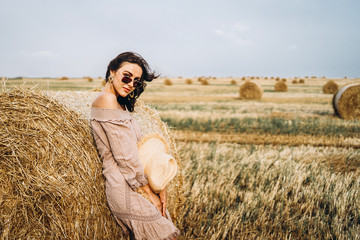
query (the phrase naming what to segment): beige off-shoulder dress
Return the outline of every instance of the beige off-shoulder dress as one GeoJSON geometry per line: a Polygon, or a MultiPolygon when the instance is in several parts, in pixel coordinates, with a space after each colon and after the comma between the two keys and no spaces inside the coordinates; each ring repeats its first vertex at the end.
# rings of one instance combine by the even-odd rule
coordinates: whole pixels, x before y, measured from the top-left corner
{"type": "Polygon", "coordinates": [[[167,210],[166,217],[162,216],[155,206],[141,195],[136,192],[138,188],[147,184],[147,178],[144,173],[143,167],[138,157],[137,142],[141,140],[142,136],[139,126],[129,111],[120,109],[110,109],[96,108],[92,107],[90,123],[93,130],[93,134],[100,158],[103,162],[103,174],[106,180],[105,186],[107,199],[110,209],[118,223],[126,234],[130,234],[137,239],[149,239],[153,240],[158,239],[173,239],[179,234],[179,230],[175,227],[167,210]]]}

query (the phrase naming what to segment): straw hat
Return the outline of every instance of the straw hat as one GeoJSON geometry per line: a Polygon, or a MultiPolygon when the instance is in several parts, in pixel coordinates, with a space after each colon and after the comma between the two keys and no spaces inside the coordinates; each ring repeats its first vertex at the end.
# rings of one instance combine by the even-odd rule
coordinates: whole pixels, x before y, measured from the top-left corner
{"type": "Polygon", "coordinates": [[[176,161],[173,156],[169,155],[169,146],[167,142],[160,136],[156,134],[143,138],[141,142],[138,143],[138,155],[143,165],[145,174],[148,178],[148,181],[151,188],[155,193],[161,192],[170,181],[176,175],[177,169],[177,165],[176,161]]]}

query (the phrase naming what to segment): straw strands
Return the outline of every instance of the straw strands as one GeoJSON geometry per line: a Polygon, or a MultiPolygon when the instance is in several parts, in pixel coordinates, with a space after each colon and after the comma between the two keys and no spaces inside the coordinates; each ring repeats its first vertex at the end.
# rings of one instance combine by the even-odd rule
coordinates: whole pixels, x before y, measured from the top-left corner
{"type": "Polygon", "coordinates": [[[88,122],[81,118],[79,114],[70,110],[41,94],[30,91],[16,90],[0,94],[0,133],[2,137],[0,141],[0,160],[1,216],[0,225],[2,229],[0,238],[25,239],[57,238],[61,239],[110,238],[116,236],[120,238],[121,234],[113,219],[107,206],[104,191],[104,183],[101,171],[101,164],[94,146],[88,122]]]}
{"type": "Polygon", "coordinates": [[[333,102],[333,107],[336,115],[337,115],[342,118],[347,119],[360,119],[360,84],[350,84],[343,86],[335,95],[334,93],[333,102]]]}
{"type": "Polygon", "coordinates": [[[333,80],[330,80],[323,86],[322,91],[323,89],[323,93],[328,94],[333,94],[337,92],[339,87],[338,88],[338,84],[333,80]]]}
{"type": "Polygon", "coordinates": [[[241,85],[239,92],[240,96],[240,98],[245,99],[254,99],[256,100],[261,99],[263,92],[261,86],[254,82],[248,81],[241,85]]]}

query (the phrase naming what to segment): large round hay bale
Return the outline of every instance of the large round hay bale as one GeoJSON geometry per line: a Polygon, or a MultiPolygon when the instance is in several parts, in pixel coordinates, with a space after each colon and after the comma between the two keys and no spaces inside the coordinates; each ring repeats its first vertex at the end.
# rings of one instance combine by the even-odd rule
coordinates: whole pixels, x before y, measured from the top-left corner
{"type": "Polygon", "coordinates": [[[263,94],[263,90],[261,87],[261,86],[254,82],[248,81],[241,85],[239,92],[240,96],[240,98],[245,99],[254,99],[256,100],[261,99],[261,98],[263,94]]]}
{"type": "Polygon", "coordinates": [[[103,178],[101,172],[101,163],[93,143],[88,121],[81,119],[80,115],[51,100],[43,94],[22,90],[9,91],[0,94],[0,185],[1,193],[0,202],[1,208],[0,231],[1,239],[37,239],[41,238],[78,239],[94,239],[120,237],[120,232],[110,214],[105,199],[103,178]]]}
{"type": "MultiPolygon", "coordinates": [[[[88,120],[82,115],[66,107],[43,93],[38,93],[27,90],[6,91],[0,95],[0,200],[0,239],[122,239],[121,229],[112,216],[106,202],[102,165],[93,142],[88,120]]],[[[169,211],[176,217],[182,203],[182,176],[180,172],[169,186],[169,211]]],[[[138,114],[138,118],[157,118],[153,112],[144,110],[138,114]]],[[[161,131],[164,136],[170,138],[167,132],[164,132],[164,123],[159,127],[155,122],[153,128],[157,131],[161,131]]],[[[176,151],[171,153],[178,159],[176,151]]]]}
{"type": "Polygon", "coordinates": [[[288,90],[287,84],[285,82],[279,81],[274,85],[274,88],[275,92],[287,92],[288,90]]]}
{"type": "Polygon", "coordinates": [[[357,84],[351,84],[343,86],[342,88],[337,91],[333,98],[333,107],[336,115],[342,118],[347,119],[360,119],[360,83],[355,83],[357,84]]]}
{"type": "Polygon", "coordinates": [[[322,89],[323,91],[323,93],[328,94],[333,94],[337,92],[339,87],[338,88],[338,84],[333,80],[329,80],[326,84],[324,84],[322,89]]]}

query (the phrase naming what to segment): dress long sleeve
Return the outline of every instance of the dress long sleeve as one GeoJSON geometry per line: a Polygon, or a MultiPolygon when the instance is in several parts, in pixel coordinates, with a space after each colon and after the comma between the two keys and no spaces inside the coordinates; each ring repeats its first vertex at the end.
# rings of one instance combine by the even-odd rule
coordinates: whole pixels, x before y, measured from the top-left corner
{"type": "Polygon", "coordinates": [[[122,121],[113,121],[108,121],[100,122],[101,127],[103,128],[105,133],[114,159],[118,165],[120,170],[130,187],[134,190],[138,188],[147,184],[147,179],[144,173],[144,170],[141,162],[138,157],[138,152],[136,139],[136,135],[130,124],[126,122],[122,121]]]}

